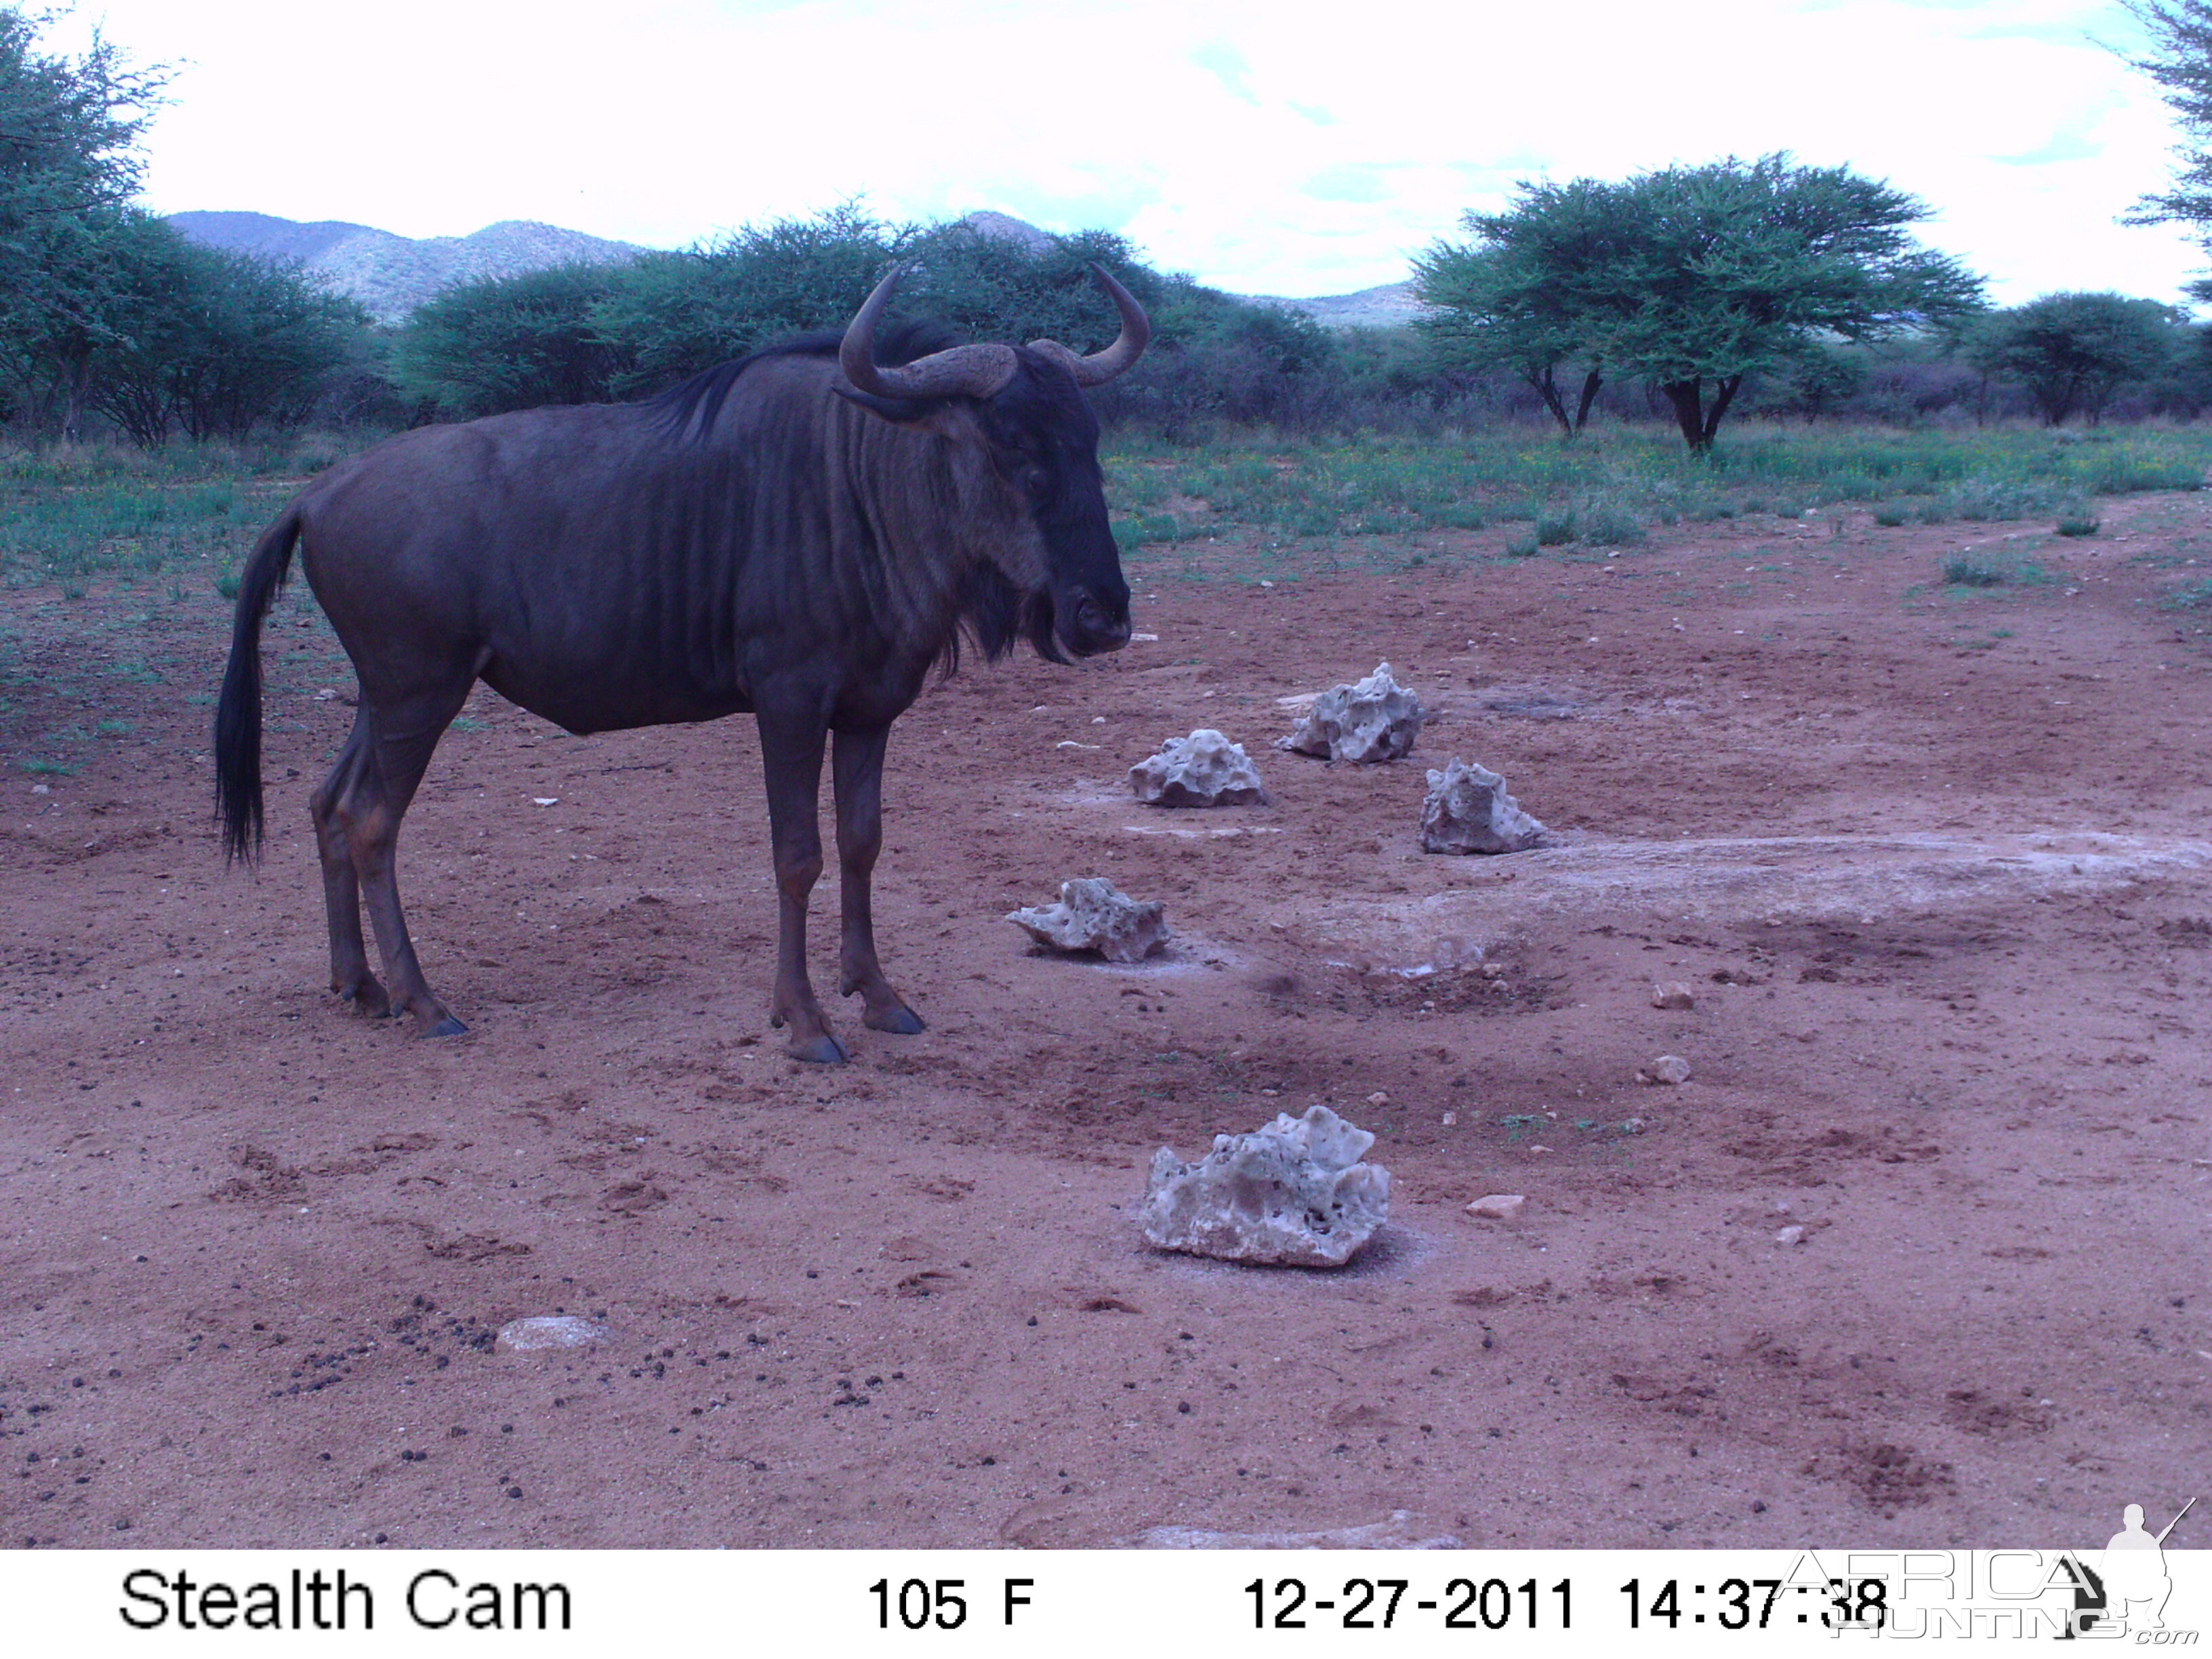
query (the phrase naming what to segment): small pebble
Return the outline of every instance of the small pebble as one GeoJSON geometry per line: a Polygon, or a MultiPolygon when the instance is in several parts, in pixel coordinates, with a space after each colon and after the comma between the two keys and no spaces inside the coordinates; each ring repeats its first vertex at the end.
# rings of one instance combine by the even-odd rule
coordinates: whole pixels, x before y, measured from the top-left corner
{"type": "Polygon", "coordinates": [[[1525,1203],[1525,1195],[1494,1194],[1478,1198],[1465,1206],[1466,1213],[1480,1218],[1501,1220],[1510,1219],[1516,1216],[1525,1203]]]}
{"type": "Polygon", "coordinates": [[[1775,1242],[1779,1245],[1790,1246],[1800,1244],[1806,1236],[1807,1230],[1802,1224],[1792,1224],[1780,1229],[1774,1236],[1775,1242]]]}
{"type": "Polygon", "coordinates": [[[1687,985],[1679,981],[1671,981],[1654,986],[1651,994],[1651,1005],[1655,1009],[1681,1011],[1692,1010],[1695,1005],[1694,995],[1687,985]]]}
{"type": "Polygon", "coordinates": [[[1691,1077],[1691,1069],[1686,1060],[1677,1055],[1662,1054],[1637,1072],[1637,1081],[1654,1085],[1675,1085],[1686,1082],[1691,1077]]]}

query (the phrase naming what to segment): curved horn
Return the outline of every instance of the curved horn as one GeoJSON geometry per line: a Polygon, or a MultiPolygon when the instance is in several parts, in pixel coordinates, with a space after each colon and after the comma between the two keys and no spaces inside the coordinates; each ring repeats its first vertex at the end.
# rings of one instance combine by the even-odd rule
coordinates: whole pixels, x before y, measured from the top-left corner
{"type": "Polygon", "coordinates": [[[1132,366],[1143,353],[1150,337],[1149,319],[1139,301],[1100,264],[1094,262],[1089,266],[1098,285],[1114,302],[1121,320],[1121,332],[1112,345],[1084,357],[1057,342],[1047,339],[1030,342],[1030,349],[1064,365],[1081,386],[1093,386],[1109,380],[1132,366]]]}
{"type": "Polygon", "coordinates": [[[847,379],[857,390],[884,398],[918,399],[954,396],[989,397],[1006,386],[1018,365],[1012,348],[1001,344],[965,345],[935,353],[903,366],[881,366],[874,361],[873,337],[877,322],[906,269],[895,265],[877,285],[850,323],[841,343],[838,362],[847,379]]]}

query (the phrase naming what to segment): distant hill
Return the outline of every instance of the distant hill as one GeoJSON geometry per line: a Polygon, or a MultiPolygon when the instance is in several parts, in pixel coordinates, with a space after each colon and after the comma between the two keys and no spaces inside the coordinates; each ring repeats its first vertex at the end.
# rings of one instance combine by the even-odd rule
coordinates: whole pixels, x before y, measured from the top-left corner
{"type": "Polygon", "coordinates": [[[397,323],[443,288],[486,277],[509,276],[569,263],[613,263],[635,258],[645,249],[536,222],[503,221],[461,237],[411,239],[344,221],[304,222],[252,212],[194,211],[167,215],[168,222],[190,240],[211,246],[300,262],[336,292],[357,299],[381,322],[397,323]]]}
{"type": "Polygon", "coordinates": [[[1304,312],[1326,325],[1343,329],[1395,327],[1411,325],[1427,313],[1429,308],[1416,298],[1415,285],[1411,280],[1364,289],[1347,295],[1301,298],[1265,295],[1241,295],[1237,297],[1304,312]]]}
{"type": "MultiPolygon", "coordinates": [[[[635,258],[646,249],[536,222],[506,220],[461,237],[411,239],[347,221],[301,222],[247,211],[186,211],[167,216],[186,238],[207,246],[301,263],[337,292],[359,300],[380,322],[397,323],[443,288],[486,277],[509,276],[569,263],[614,263],[635,258]]],[[[1414,321],[1424,311],[1407,281],[1340,295],[1304,297],[1239,295],[1233,297],[1303,311],[1332,328],[1395,327],[1414,321]]],[[[1050,244],[1048,233],[1014,216],[986,210],[966,215],[964,222],[986,235],[1002,237],[1036,252],[1050,244]]]]}

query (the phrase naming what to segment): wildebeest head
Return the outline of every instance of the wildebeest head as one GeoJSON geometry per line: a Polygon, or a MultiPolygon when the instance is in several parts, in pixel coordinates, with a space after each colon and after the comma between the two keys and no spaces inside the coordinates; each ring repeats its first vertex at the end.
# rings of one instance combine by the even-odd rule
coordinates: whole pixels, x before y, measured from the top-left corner
{"type": "Polygon", "coordinates": [[[1023,349],[1004,344],[963,344],[896,367],[874,362],[874,329],[902,272],[896,268],[878,285],[847,330],[838,353],[848,399],[890,421],[921,424],[983,452],[1011,510],[991,556],[996,569],[984,576],[1010,585],[1024,628],[1040,654],[1056,661],[1118,649],[1130,638],[1129,592],[1109,528],[1097,450],[1099,426],[1081,391],[1121,374],[1138,359],[1149,339],[1149,322],[1139,303],[1104,268],[1093,264],[1092,273],[1121,315],[1121,331],[1112,345],[1085,356],[1053,340],[1037,340],[1023,349]]]}

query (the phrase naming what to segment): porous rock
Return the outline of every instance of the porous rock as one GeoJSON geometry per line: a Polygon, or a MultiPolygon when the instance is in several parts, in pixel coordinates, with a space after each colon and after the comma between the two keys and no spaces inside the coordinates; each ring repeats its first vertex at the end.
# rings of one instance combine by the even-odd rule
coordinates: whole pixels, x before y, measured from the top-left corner
{"type": "Polygon", "coordinates": [[[1249,1133],[1217,1135],[1212,1152],[1187,1164],[1164,1146],[1155,1153],[1138,1220],[1146,1239],[1161,1248],[1231,1261],[1279,1265],[1342,1266],[1386,1218],[1389,1187],[1388,1170],[1360,1161],[1376,1137],[1317,1104],[1299,1119],[1282,1113],[1273,1122],[1249,1133]]]}
{"type": "Polygon", "coordinates": [[[575,1316],[540,1316],[516,1319],[501,1327],[495,1340],[500,1347],[514,1352],[530,1352],[587,1346],[605,1340],[610,1334],[605,1325],[575,1316]]]}
{"type": "Polygon", "coordinates": [[[1505,790],[1502,776],[1480,765],[1452,759],[1443,771],[1427,772],[1428,790],[1421,811],[1421,841],[1425,852],[1455,854],[1495,854],[1521,851],[1537,844],[1546,832],[1544,825],[1524,811],[1505,790]]]}
{"type": "Polygon", "coordinates": [[[1639,1082],[1654,1085],[1677,1085],[1689,1081],[1692,1073],[1688,1062],[1680,1057],[1670,1054],[1663,1054],[1638,1070],[1637,1078],[1639,1082]]]}
{"type": "Polygon", "coordinates": [[[1170,937],[1160,901],[1135,901],[1100,877],[1073,878],[1061,884],[1059,902],[1012,911],[1006,919],[1026,930],[1037,942],[1066,951],[1096,951],[1110,962],[1135,963],[1163,946],[1170,937]]]}
{"type": "Polygon", "coordinates": [[[1319,695],[1297,720],[1290,735],[1278,743],[1279,748],[1334,760],[1379,762],[1399,758],[1411,752],[1425,716],[1416,696],[1393,679],[1389,663],[1383,662],[1370,676],[1352,684],[1341,684],[1319,695]]]}
{"type": "Polygon", "coordinates": [[[1138,801],[1166,807],[1199,807],[1267,802],[1258,771],[1243,748],[1215,729],[1200,728],[1185,737],[1168,738],[1158,751],[1131,769],[1128,776],[1138,801]]]}

